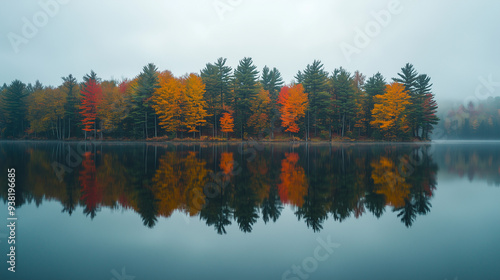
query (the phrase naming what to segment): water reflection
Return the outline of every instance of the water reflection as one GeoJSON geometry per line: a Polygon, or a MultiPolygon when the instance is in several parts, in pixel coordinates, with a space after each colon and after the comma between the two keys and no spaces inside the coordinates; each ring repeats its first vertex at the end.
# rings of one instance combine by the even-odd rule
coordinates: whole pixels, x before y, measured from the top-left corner
{"type": "MultiPolygon", "coordinates": [[[[250,232],[260,218],[266,223],[277,222],[285,205],[293,208],[296,216],[314,231],[320,231],[327,220],[342,221],[349,218],[357,218],[369,213],[381,218],[385,211],[394,211],[405,226],[410,227],[418,217],[431,211],[431,200],[436,189],[438,166],[433,157],[438,156],[446,170],[470,178],[480,177],[499,185],[500,155],[498,151],[459,150],[443,148],[435,150],[428,145],[355,145],[351,146],[307,145],[161,145],[131,144],[125,145],[93,144],[2,143],[0,149],[2,171],[9,166],[16,167],[18,179],[16,202],[18,207],[32,201],[39,205],[44,199],[61,201],[63,212],[70,215],[80,207],[90,219],[95,219],[102,207],[117,209],[132,209],[140,215],[145,226],[154,227],[160,217],[169,217],[176,211],[199,217],[220,234],[225,234],[227,226],[236,223],[242,232],[250,232]]],[[[8,195],[3,188],[1,195],[5,201],[8,195]]]]}

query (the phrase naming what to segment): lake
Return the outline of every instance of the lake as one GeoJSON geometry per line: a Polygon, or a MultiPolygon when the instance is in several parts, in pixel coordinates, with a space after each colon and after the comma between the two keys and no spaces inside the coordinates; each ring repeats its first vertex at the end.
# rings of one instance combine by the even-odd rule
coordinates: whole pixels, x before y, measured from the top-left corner
{"type": "Polygon", "coordinates": [[[375,279],[500,279],[500,142],[477,142],[445,141],[428,144],[267,144],[263,143],[223,144],[178,144],[99,142],[0,142],[0,175],[1,189],[0,218],[5,225],[0,228],[0,246],[2,254],[0,279],[115,279],[375,279]],[[15,242],[15,273],[8,271],[9,229],[7,170],[15,167],[15,242]]]}

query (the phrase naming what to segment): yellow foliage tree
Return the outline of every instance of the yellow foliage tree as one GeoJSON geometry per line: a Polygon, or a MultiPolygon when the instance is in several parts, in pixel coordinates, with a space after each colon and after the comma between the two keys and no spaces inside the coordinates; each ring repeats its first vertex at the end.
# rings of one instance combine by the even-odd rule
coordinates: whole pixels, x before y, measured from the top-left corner
{"type": "Polygon", "coordinates": [[[396,139],[401,136],[408,133],[410,129],[407,119],[406,113],[406,109],[410,102],[410,97],[403,84],[397,83],[390,83],[386,88],[385,94],[381,95],[376,95],[374,98],[374,108],[372,111],[372,118],[371,125],[383,132],[386,139],[396,139]]]}
{"type": "Polygon", "coordinates": [[[58,88],[51,88],[49,87],[44,89],[36,91],[28,97],[27,119],[30,123],[30,129],[34,132],[43,132],[49,130],[51,128],[60,132],[62,124],[62,119],[64,116],[64,107],[67,95],[64,91],[58,88]]]}
{"type": "Polygon", "coordinates": [[[170,71],[166,71],[159,74],[159,87],[154,93],[152,97],[153,102],[152,106],[158,116],[160,126],[168,132],[177,132],[181,127],[182,123],[181,116],[183,100],[183,84],[177,79],[173,75],[170,71]]]}
{"type": "Polygon", "coordinates": [[[205,85],[200,77],[195,74],[191,74],[183,79],[184,88],[184,104],[183,108],[184,120],[184,124],[187,128],[188,132],[193,132],[194,137],[198,127],[200,127],[200,138],[201,136],[201,127],[206,123],[206,119],[209,115],[205,109],[207,106],[206,102],[204,99],[205,89],[205,85]]]}

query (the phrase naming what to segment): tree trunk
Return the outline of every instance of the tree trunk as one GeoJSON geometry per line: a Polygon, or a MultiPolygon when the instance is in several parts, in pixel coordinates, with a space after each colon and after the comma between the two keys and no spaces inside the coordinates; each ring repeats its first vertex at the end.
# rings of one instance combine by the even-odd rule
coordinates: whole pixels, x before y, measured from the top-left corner
{"type": "Polygon", "coordinates": [[[343,119],[342,122],[342,134],[341,132],[342,137],[344,137],[344,133],[345,121],[345,114],[343,114],[342,119],[343,119]]]}
{"type": "Polygon", "coordinates": [[[145,113],[145,139],[148,139],[148,134],[147,119],[147,110],[145,113]]]}
{"type": "Polygon", "coordinates": [[[155,139],[157,136],[157,117],[156,113],[154,117],[155,119],[155,139]]]}

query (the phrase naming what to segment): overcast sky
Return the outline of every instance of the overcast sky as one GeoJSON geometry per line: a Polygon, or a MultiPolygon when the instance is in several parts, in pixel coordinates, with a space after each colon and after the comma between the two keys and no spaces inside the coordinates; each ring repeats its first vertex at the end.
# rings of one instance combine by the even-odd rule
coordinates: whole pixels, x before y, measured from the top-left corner
{"type": "MultiPolygon", "coordinates": [[[[500,72],[499,1],[373,0],[352,1],[340,0],[277,0],[188,0],[154,1],[41,0],[37,1],[3,1],[0,13],[0,83],[8,83],[17,78],[26,83],[39,80],[45,85],[59,85],[62,77],[71,73],[79,79],[92,69],[103,79],[134,78],[148,62],[154,62],[160,70],[169,70],[178,76],[191,72],[198,72],[209,62],[213,62],[219,57],[227,57],[229,66],[236,67],[242,57],[252,57],[260,71],[265,65],[278,68],[287,83],[291,81],[298,70],[302,70],[315,59],[321,60],[329,72],[341,66],[352,72],[359,70],[368,77],[379,71],[389,80],[409,61],[420,72],[431,76],[437,100],[474,96],[476,88],[481,85],[480,76],[500,82],[500,72]]],[[[496,86],[492,95],[500,96],[500,86],[496,86]]]]}

